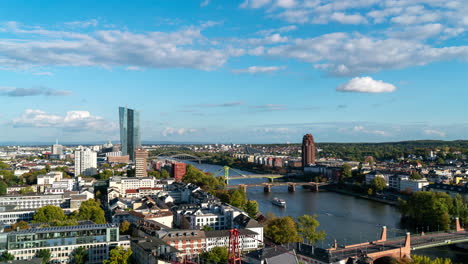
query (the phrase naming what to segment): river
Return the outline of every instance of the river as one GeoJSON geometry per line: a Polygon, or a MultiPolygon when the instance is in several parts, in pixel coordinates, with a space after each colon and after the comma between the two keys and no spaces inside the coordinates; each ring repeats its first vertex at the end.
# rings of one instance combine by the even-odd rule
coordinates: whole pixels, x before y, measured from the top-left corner
{"type": "MultiPolygon", "coordinates": [[[[265,214],[269,212],[279,216],[288,216],[297,217],[306,214],[316,214],[320,225],[319,229],[325,231],[327,235],[325,241],[317,243],[318,246],[327,247],[331,245],[336,238],[338,244],[345,244],[358,243],[368,241],[377,240],[380,235],[381,229],[383,225],[387,226],[388,234],[389,239],[396,236],[403,236],[407,232],[401,229],[400,224],[400,214],[395,206],[380,203],[373,201],[357,198],[332,192],[314,192],[300,187],[293,193],[288,192],[286,186],[273,187],[271,193],[264,193],[263,187],[253,187],[247,189],[247,198],[258,202],[260,211],[265,214]],[[275,196],[285,200],[287,204],[287,208],[281,208],[273,205],[271,201],[275,196]]],[[[456,263],[468,263],[468,252],[460,250],[455,250],[447,246],[415,251],[414,254],[425,255],[435,258],[440,257],[451,258],[456,263]]],[[[209,172],[216,172],[222,169],[222,166],[207,164],[199,164],[188,162],[202,170],[209,172]]],[[[266,182],[266,179],[243,179],[230,181],[230,185],[245,183],[251,183],[266,182]]],[[[254,174],[249,172],[242,172],[245,174],[254,174]]]]}

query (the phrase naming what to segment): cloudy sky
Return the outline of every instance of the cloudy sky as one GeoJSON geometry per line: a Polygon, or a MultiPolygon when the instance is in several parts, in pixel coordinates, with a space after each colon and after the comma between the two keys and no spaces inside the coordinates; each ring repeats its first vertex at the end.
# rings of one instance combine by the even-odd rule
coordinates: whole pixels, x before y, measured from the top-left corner
{"type": "Polygon", "coordinates": [[[142,140],[161,141],[235,142],[239,143],[299,142],[304,133],[313,133],[318,142],[376,142],[421,139],[468,139],[468,0],[235,0],[71,1],[46,0],[42,1],[0,1],[0,142],[17,141],[53,142],[57,138],[64,142],[118,140],[118,106],[127,106],[141,110],[142,140]]]}

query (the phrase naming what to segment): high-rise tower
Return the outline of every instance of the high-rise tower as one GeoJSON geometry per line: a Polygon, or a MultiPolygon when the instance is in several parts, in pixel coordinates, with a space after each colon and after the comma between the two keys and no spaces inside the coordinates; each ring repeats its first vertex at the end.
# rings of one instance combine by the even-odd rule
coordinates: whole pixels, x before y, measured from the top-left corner
{"type": "Polygon", "coordinates": [[[141,146],[140,128],[139,119],[139,112],[129,108],[125,107],[119,107],[119,117],[120,133],[120,137],[122,156],[129,155],[131,161],[135,161],[135,149],[141,146]]]}
{"type": "Polygon", "coordinates": [[[303,136],[302,147],[302,167],[305,167],[312,164],[315,164],[315,147],[314,140],[312,134],[307,134],[303,136]]]}
{"type": "Polygon", "coordinates": [[[148,151],[142,148],[137,148],[135,151],[135,176],[138,177],[147,177],[147,165],[148,151]]]}

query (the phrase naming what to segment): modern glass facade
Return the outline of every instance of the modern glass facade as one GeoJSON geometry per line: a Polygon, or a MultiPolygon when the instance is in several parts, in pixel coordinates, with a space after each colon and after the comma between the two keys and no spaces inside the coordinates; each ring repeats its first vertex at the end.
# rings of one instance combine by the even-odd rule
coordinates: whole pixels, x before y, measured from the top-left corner
{"type": "Polygon", "coordinates": [[[6,250],[49,247],[71,245],[76,245],[93,243],[114,242],[119,242],[119,237],[118,226],[110,224],[104,224],[102,225],[83,225],[63,227],[54,227],[33,229],[16,232],[12,232],[8,234],[7,246],[6,250]]]}
{"type": "Polygon", "coordinates": [[[134,161],[135,155],[134,150],[141,145],[140,125],[139,118],[139,112],[132,109],[125,107],[119,107],[119,115],[120,135],[121,147],[122,155],[130,155],[130,160],[134,161]]]}
{"type": "Polygon", "coordinates": [[[74,226],[51,227],[35,228],[5,233],[0,233],[0,252],[6,250],[14,256],[16,260],[30,260],[41,250],[45,249],[51,251],[51,259],[50,263],[70,263],[70,258],[72,254],[77,248],[82,247],[88,251],[88,264],[97,264],[108,258],[110,250],[118,246],[129,249],[130,245],[129,237],[125,236],[119,236],[119,226],[114,224],[82,224],[74,226]]]}

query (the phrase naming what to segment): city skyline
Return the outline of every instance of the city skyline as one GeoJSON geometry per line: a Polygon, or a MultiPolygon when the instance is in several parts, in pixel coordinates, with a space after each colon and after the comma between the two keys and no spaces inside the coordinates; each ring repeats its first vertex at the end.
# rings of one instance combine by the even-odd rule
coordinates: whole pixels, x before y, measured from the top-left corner
{"type": "Polygon", "coordinates": [[[45,1],[40,3],[0,3],[0,42],[0,142],[54,142],[57,137],[62,142],[100,142],[119,139],[119,121],[114,109],[121,104],[141,111],[142,142],[262,143],[299,143],[303,134],[312,133],[317,142],[385,142],[428,139],[445,140],[467,139],[468,129],[467,116],[468,50],[466,43],[468,25],[467,6],[461,1],[333,1],[272,0],[204,1],[111,2],[75,2],[45,1]]]}

